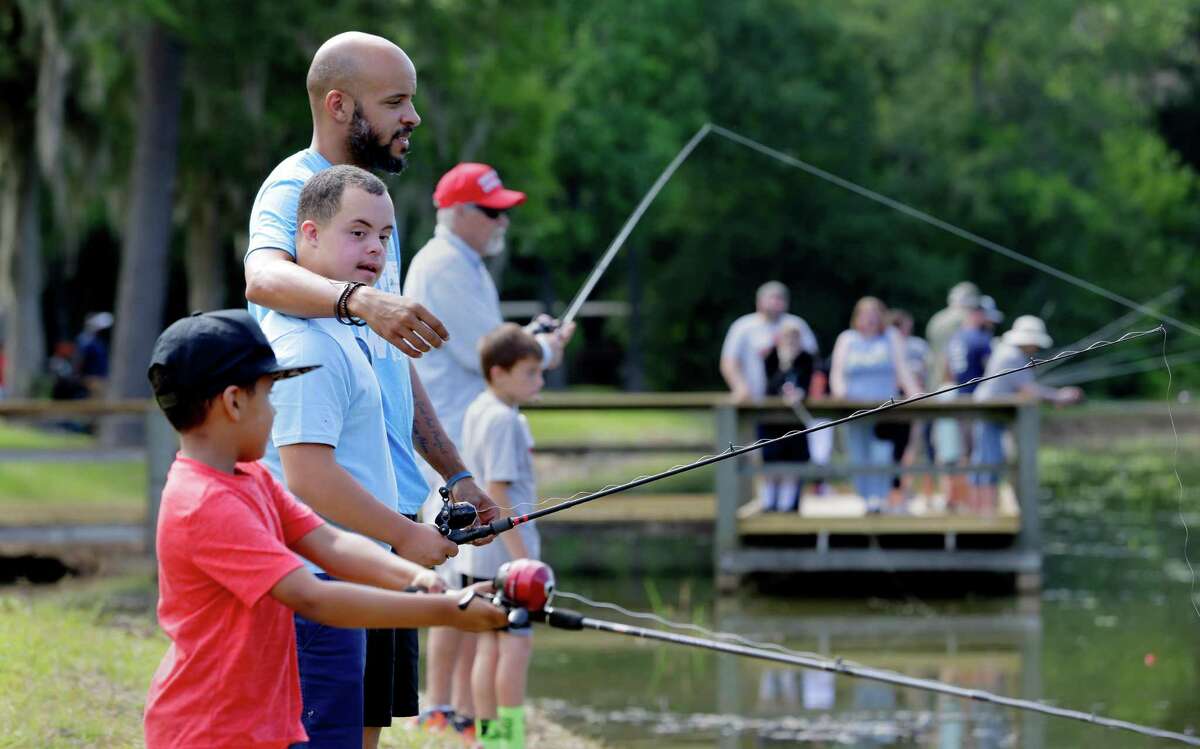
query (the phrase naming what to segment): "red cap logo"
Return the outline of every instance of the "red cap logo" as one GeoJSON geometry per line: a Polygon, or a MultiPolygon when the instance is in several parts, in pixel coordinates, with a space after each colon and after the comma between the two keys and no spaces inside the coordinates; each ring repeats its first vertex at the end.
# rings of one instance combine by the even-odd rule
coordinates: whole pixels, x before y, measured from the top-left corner
{"type": "Polygon", "coordinates": [[[462,204],[474,204],[490,208],[505,210],[520,204],[527,200],[524,192],[505,189],[495,169],[483,163],[460,163],[444,175],[438,182],[433,197],[434,205],[438,208],[447,208],[462,204]]]}

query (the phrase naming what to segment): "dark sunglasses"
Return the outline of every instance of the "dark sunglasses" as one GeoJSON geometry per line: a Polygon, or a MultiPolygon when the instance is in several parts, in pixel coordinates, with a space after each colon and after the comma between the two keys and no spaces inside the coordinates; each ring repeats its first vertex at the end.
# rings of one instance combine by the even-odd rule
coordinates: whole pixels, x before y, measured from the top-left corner
{"type": "Polygon", "coordinates": [[[507,213],[507,209],[502,209],[492,208],[475,204],[471,204],[473,208],[482,213],[494,221],[507,213]]]}

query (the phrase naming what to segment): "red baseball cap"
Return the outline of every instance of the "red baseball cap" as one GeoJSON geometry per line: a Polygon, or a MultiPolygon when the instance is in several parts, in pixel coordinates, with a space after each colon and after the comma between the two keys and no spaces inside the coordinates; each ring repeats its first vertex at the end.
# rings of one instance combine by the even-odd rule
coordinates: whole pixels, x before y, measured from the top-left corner
{"type": "Polygon", "coordinates": [[[496,209],[506,210],[522,203],[526,200],[526,193],[504,188],[496,170],[488,165],[480,163],[460,163],[442,176],[437,185],[433,197],[434,205],[438,208],[445,208],[468,203],[496,209]]]}

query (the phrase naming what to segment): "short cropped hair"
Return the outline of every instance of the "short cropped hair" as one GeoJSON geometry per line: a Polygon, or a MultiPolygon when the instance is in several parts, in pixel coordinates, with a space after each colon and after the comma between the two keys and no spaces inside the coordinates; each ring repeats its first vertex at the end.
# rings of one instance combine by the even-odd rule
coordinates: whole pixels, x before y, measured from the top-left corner
{"type": "Polygon", "coordinates": [[[386,187],[381,180],[366,170],[350,165],[337,165],[317,173],[310,178],[301,190],[297,212],[297,226],[310,219],[323,227],[340,211],[344,190],[348,187],[359,188],[373,195],[381,195],[386,193],[386,187]]]}
{"type": "MultiPolygon", "coordinates": [[[[181,393],[172,406],[162,408],[164,415],[175,430],[181,434],[199,427],[205,420],[214,400],[220,397],[221,393],[206,397],[198,397],[181,393]]],[[[150,369],[149,376],[153,388],[157,389],[159,385],[156,380],[162,377],[162,368],[156,365],[150,369]]],[[[257,381],[251,381],[246,383],[229,383],[252,395],[256,392],[257,381]]]]}
{"type": "Polygon", "coordinates": [[[489,383],[491,367],[498,366],[507,371],[511,370],[519,361],[532,358],[541,361],[543,355],[541,346],[533,335],[516,323],[504,323],[483,337],[479,344],[481,367],[485,378],[489,383]]]}
{"type": "Polygon", "coordinates": [[[785,300],[790,301],[790,293],[788,287],[781,282],[773,280],[761,285],[756,292],[756,300],[761,300],[767,296],[772,295],[777,295],[782,296],[785,300]]]}

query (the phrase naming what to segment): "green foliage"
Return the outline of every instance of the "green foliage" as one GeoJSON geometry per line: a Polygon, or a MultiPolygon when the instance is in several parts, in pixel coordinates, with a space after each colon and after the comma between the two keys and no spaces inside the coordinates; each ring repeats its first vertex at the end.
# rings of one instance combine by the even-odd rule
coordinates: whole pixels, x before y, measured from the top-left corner
{"type": "MultiPolygon", "coordinates": [[[[1197,0],[1052,2],[1020,7],[997,0],[848,0],[570,2],[426,0],[268,3],[126,0],[107,4],[17,2],[0,11],[0,80],[26,94],[5,97],[8,144],[30,140],[42,25],[55,13],[70,59],[60,152],[53,201],[45,201],[48,259],[67,276],[87,235],[119,236],[125,206],[136,88],[128,48],[131,30],[152,20],[169,26],[186,50],[176,207],[175,263],[182,268],[186,237],[200,226],[220,248],[229,305],[242,302],[240,263],[249,206],[262,179],[277,162],[310,142],[310,119],[302,83],[311,54],[331,34],[355,28],[389,36],[406,49],[418,67],[420,126],[409,171],[391,182],[408,256],[428,239],[433,221],[429,197],[438,176],[459,160],[486,160],[531,198],[515,215],[501,288],[506,298],[569,298],[660,171],[704,122],[714,121],[1138,301],[1200,278],[1191,256],[1200,221],[1196,173],[1158,122],[1163,111],[1189,112],[1195,95],[1197,0]]],[[[631,298],[631,280],[638,279],[640,317],[582,333],[572,381],[614,382],[611,366],[640,324],[647,380],[652,388],[705,389],[720,385],[715,358],[728,323],[751,309],[753,289],[771,277],[793,287],[793,309],[811,321],[827,353],[857,297],[871,293],[914,312],[919,324],[940,307],[950,284],[969,276],[994,295],[1007,314],[1042,313],[1058,341],[1076,338],[1125,312],[1120,306],[929,227],[713,135],[687,161],[645,216],[592,298],[631,298]]],[[[105,292],[83,301],[61,294],[59,327],[71,327],[105,292]]],[[[1200,320],[1200,301],[1186,294],[1171,313],[1200,320]]],[[[1119,386],[1159,387],[1155,373],[1119,386]]]]}

